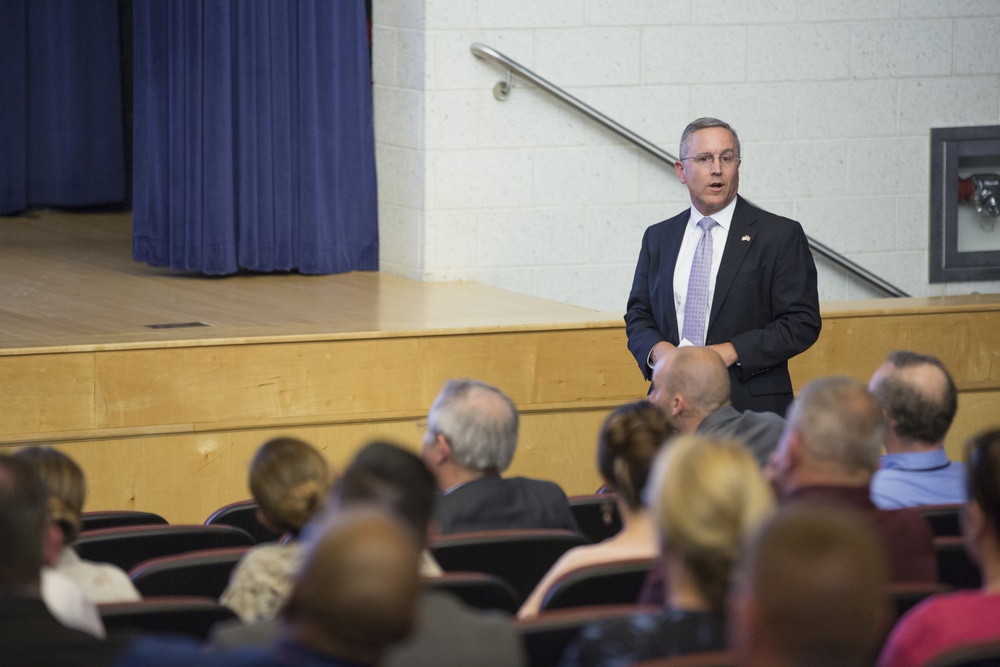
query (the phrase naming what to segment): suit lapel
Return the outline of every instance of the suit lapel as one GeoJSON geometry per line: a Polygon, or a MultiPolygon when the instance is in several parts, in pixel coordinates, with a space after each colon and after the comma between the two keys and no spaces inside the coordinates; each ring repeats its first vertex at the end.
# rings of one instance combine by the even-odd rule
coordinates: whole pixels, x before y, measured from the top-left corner
{"type": "Polygon", "coordinates": [[[756,218],[755,209],[738,196],[731,225],[727,237],[720,268],[717,275],[712,308],[709,319],[709,330],[723,304],[742,263],[755,238],[755,228],[756,218]]]}

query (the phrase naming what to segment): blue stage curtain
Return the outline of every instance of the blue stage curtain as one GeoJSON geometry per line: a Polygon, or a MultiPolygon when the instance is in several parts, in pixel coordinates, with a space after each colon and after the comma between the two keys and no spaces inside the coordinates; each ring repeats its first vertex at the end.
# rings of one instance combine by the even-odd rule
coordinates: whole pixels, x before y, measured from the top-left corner
{"type": "Polygon", "coordinates": [[[77,206],[122,202],[125,198],[125,167],[118,20],[116,0],[1,0],[0,5],[0,197],[0,213],[19,212],[38,205],[77,206]]]}
{"type": "Polygon", "coordinates": [[[377,208],[370,67],[364,0],[135,0],[135,92],[133,221],[133,255],[136,260],[181,271],[223,276],[243,270],[259,272],[288,271],[316,274],[378,269],[377,208]]]}

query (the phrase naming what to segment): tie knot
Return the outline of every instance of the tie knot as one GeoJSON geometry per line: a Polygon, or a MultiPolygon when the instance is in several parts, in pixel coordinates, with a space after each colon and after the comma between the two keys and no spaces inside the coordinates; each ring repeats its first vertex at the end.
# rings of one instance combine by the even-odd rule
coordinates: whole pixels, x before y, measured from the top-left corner
{"type": "Polygon", "coordinates": [[[709,231],[718,224],[715,220],[709,217],[705,217],[700,220],[698,224],[702,229],[704,231],[709,231]]]}

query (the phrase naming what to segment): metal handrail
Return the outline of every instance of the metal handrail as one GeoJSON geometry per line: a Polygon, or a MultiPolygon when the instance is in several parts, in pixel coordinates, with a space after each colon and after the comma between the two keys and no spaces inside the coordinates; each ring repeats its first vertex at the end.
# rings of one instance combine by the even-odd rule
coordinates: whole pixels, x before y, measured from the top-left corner
{"type": "MultiPolygon", "coordinates": [[[[477,57],[494,62],[508,71],[508,81],[498,83],[493,90],[498,99],[504,99],[510,90],[509,74],[513,73],[537,86],[655,157],[669,164],[676,162],[677,158],[575,97],[558,87],[524,66],[489,46],[479,43],[472,43],[471,52],[477,57]]],[[[823,244],[806,235],[811,250],[831,261],[836,265],[893,297],[909,297],[907,293],[823,244]]]]}

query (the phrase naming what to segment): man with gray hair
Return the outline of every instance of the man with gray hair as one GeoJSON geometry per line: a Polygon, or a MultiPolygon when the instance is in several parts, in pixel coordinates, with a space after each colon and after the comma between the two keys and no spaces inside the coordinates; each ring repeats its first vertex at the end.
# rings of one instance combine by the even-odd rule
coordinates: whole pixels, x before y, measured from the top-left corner
{"type": "Polygon", "coordinates": [[[871,521],[882,538],[888,555],[892,581],[938,581],[931,527],[916,509],[879,510],[871,501],[868,488],[878,465],[885,429],[882,411],[862,384],[848,377],[828,377],[811,382],[803,390],[789,414],[788,424],[769,465],[768,472],[781,503],[804,501],[833,504],[854,509],[871,521]]]}
{"type": "Polygon", "coordinates": [[[869,383],[869,390],[882,409],[888,426],[885,442],[886,453],[882,458],[881,467],[872,480],[871,489],[872,500],[880,508],[892,508],[937,504],[958,504],[967,501],[964,463],[950,461],[944,449],[944,440],[957,411],[957,388],[946,367],[935,357],[908,351],[893,351],[874,373],[869,383]]]}
{"type": "Polygon", "coordinates": [[[501,473],[509,467],[516,449],[518,434],[518,413],[512,400],[495,387],[473,380],[450,380],[435,400],[429,412],[423,442],[422,459],[435,476],[440,494],[437,509],[437,521],[441,534],[483,530],[523,528],[552,528],[578,531],[565,494],[556,483],[520,477],[502,478],[501,473]]]}

